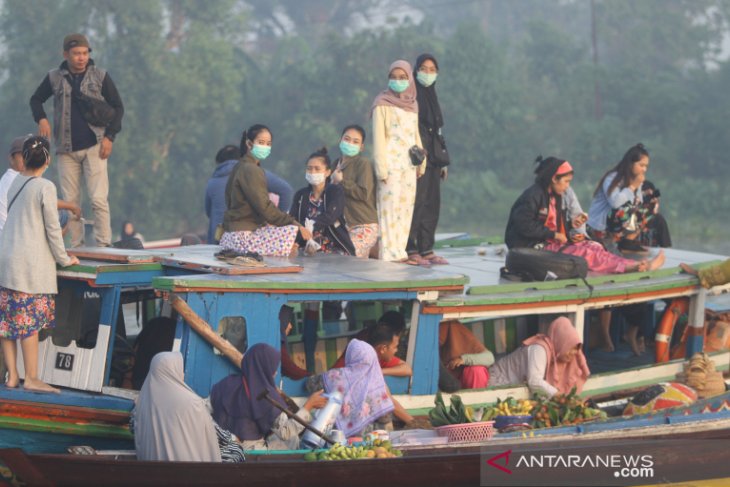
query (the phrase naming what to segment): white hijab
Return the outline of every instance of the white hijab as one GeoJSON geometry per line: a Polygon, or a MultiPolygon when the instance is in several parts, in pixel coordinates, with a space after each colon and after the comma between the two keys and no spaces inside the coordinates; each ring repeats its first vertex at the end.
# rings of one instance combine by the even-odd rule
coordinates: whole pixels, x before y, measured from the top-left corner
{"type": "Polygon", "coordinates": [[[181,461],[222,462],[213,420],[206,408],[203,400],[184,383],[183,356],[178,352],[164,352],[156,354],[152,360],[149,372],[137,399],[135,415],[135,445],[138,460],[161,461],[181,461]]]}

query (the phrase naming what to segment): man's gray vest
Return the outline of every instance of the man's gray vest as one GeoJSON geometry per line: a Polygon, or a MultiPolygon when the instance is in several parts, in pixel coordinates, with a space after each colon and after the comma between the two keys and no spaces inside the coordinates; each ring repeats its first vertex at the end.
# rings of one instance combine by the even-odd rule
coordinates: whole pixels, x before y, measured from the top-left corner
{"type": "MultiPolygon", "coordinates": [[[[66,69],[53,69],[48,74],[54,96],[54,117],[53,134],[57,153],[65,153],[72,152],[71,123],[71,103],[72,89],[65,77],[72,74],[66,69]]],[[[96,99],[105,100],[101,94],[103,81],[106,75],[106,71],[89,63],[80,87],[80,92],[96,99]]],[[[101,141],[105,131],[105,127],[97,127],[89,124],[90,129],[96,134],[97,142],[101,141]]]]}

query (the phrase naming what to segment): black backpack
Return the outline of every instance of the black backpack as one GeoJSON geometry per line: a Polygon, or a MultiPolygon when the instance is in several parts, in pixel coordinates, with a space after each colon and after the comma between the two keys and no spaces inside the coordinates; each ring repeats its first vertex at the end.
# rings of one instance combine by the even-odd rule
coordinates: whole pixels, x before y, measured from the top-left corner
{"type": "Polygon", "coordinates": [[[544,281],[577,278],[585,279],[588,271],[587,261],[581,257],[543,250],[539,250],[531,248],[515,248],[509,250],[506,258],[505,265],[500,271],[501,277],[511,280],[522,281],[544,281]]]}

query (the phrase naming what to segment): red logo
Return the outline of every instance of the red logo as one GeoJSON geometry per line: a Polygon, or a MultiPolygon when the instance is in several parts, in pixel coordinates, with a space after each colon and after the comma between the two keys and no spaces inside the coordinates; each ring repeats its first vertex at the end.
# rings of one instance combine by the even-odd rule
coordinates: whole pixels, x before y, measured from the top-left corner
{"type": "Polygon", "coordinates": [[[513,450],[510,449],[495,456],[487,460],[486,463],[510,475],[513,472],[507,468],[509,461],[509,457],[513,450]],[[501,459],[504,458],[504,465],[501,465],[496,462],[501,459]]]}

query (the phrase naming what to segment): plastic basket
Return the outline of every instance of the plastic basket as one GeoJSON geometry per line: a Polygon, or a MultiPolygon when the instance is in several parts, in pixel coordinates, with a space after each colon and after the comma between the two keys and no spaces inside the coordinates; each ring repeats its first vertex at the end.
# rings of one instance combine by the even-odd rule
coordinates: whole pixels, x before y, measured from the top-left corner
{"type": "Polygon", "coordinates": [[[449,443],[468,442],[476,442],[491,439],[494,430],[493,427],[494,421],[485,421],[483,422],[477,422],[443,426],[435,428],[439,436],[447,436],[449,443]]]}

